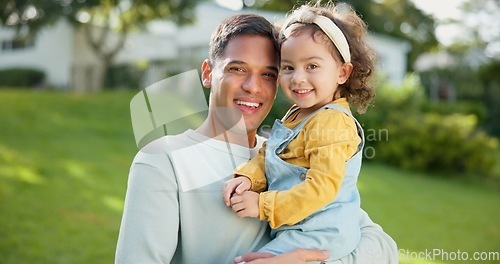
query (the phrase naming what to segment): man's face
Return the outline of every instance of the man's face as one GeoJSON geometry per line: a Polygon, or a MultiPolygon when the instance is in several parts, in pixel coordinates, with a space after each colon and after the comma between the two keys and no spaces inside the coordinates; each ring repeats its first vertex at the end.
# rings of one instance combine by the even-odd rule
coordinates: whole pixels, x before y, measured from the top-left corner
{"type": "Polygon", "coordinates": [[[202,67],[203,86],[211,89],[209,108],[217,125],[221,125],[227,129],[232,128],[243,116],[247,133],[255,132],[269,112],[276,95],[276,89],[278,73],[278,60],[273,43],[270,39],[255,35],[240,35],[230,40],[222,57],[209,64],[206,60],[202,67]]]}

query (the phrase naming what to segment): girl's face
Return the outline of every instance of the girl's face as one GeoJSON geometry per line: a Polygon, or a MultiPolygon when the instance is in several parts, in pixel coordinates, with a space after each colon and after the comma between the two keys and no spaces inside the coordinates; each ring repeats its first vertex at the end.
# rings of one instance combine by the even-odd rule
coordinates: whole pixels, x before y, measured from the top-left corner
{"type": "Polygon", "coordinates": [[[339,59],[334,58],[327,45],[320,42],[315,42],[321,38],[318,36],[313,39],[308,31],[303,31],[298,35],[289,37],[281,46],[281,71],[279,79],[284,94],[294,103],[301,108],[305,110],[303,113],[308,113],[313,112],[334,99],[334,94],[339,85],[345,83],[352,69],[352,65],[349,63],[342,64],[339,59]]]}

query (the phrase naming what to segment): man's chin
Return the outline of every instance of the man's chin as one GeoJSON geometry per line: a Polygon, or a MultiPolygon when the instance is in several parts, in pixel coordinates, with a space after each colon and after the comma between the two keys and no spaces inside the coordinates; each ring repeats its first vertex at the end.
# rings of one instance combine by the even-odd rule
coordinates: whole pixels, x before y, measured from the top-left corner
{"type": "Polygon", "coordinates": [[[261,123],[262,122],[250,121],[246,121],[245,124],[245,128],[246,134],[250,134],[256,132],[259,127],[261,123]]]}

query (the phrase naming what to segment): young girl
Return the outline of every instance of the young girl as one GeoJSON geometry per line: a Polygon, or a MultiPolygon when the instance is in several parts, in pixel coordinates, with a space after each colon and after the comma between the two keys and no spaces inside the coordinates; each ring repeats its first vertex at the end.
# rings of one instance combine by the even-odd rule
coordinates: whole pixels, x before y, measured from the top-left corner
{"type": "Polygon", "coordinates": [[[356,184],[361,165],[362,151],[364,143],[363,130],[348,108],[353,105],[362,114],[374,96],[374,90],[367,81],[374,69],[374,54],[365,42],[366,24],[351,10],[340,10],[335,6],[317,7],[306,5],[294,11],[286,20],[280,31],[281,61],[280,84],[284,93],[294,104],[280,122],[276,120],[272,129],[271,136],[255,158],[237,168],[234,173],[234,178],[225,183],[223,194],[226,204],[241,217],[255,217],[270,222],[272,240],[259,251],[274,254],[280,254],[298,248],[313,248],[331,251],[329,260],[339,259],[351,253],[357,246],[360,236],[359,218],[360,200],[356,184]]]}

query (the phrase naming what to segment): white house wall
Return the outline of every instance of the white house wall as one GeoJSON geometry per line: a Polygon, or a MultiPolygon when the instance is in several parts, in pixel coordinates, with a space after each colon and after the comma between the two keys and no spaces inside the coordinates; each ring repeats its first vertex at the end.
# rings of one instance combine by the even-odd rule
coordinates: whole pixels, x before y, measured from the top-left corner
{"type": "Polygon", "coordinates": [[[410,44],[408,42],[385,36],[378,34],[369,34],[368,40],[376,51],[378,56],[377,60],[378,70],[382,72],[393,84],[398,86],[401,85],[405,76],[407,69],[406,65],[407,61],[407,55],[411,48],[410,44]]]}
{"type": "MultiPolygon", "coordinates": [[[[46,75],[46,82],[56,87],[64,87],[69,83],[70,77],[71,65],[73,58],[72,50],[73,44],[73,34],[72,29],[65,21],[61,20],[52,27],[40,31],[34,43],[34,46],[23,49],[11,50],[0,50],[0,69],[13,68],[13,67],[34,68],[44,71],[46,75]]],[[[0,41],[11,40],[15,37],[15,31],[10,29],[0,28],[0,41]]]]}

